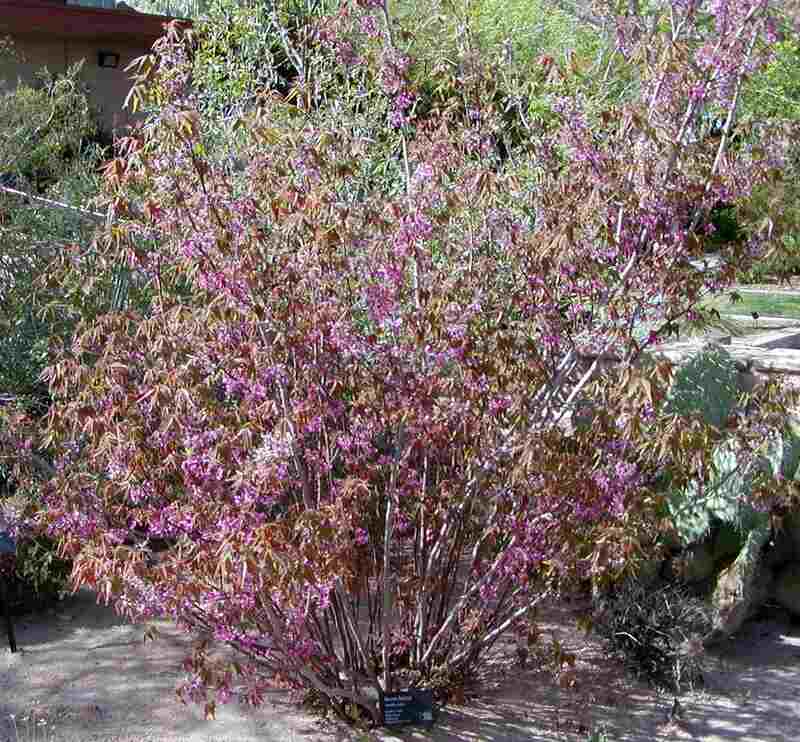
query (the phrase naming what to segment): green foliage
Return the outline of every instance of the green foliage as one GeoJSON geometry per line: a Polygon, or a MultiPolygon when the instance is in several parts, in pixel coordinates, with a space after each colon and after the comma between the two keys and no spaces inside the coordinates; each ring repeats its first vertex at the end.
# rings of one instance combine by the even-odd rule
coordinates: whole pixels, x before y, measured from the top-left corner
{"type": "Polygon", "coordinates": [[[735,207],[728,205],[720,205],[712,209],[709,220],[714,229],[714,231],[707,241],[708,249],[716,250],[721,246],[725,244],[742,238],[743,231],[735,207]]]}
{"type": "Polygon", "coordinates": [[[184,18],[195,19],[201,17],[206,13],[209,4],[207,0],[132,0],[128,4],[134,7],[141,12],[153,14],[184,18]]]}
{"type": "MultiPolygon", "coordinates": [[[[88,243],[95,225],[71,211],[44,207],[36,202],[28,203],[16,196],[0,193],[0,359],[0,391],[14,396],[32,411],[44,412],[49,400],[45,385],[40,380],[41,371],[48,363],[50,343],[56,337],[67,338],[74,324],[74,318],[60,315],[45,319],[38,310],[47,292],[42,291],[41,279],[50,264],[75,246],[88,243]]],[[[80,65],[75,65],[65,75],[53,76],[42,70],[38,87],[22,85],[0,96],[0,171],[11,183],[64,203],[87,206],[100,190],[99,167],[107,153],[96,140],[97,128],[86,92],[80,81],[80,65]]],[[[51,294],[61,294],[61,287],[54,286],[51,294]]]]}
{"type": "Polygon", "coordinates": [[[775,435],[769,442],[766,453],[750,461],[740,447],[733,440],[726,440],[719,444],[712,454],[712,467],[709,479],[705,483],[692,482],[682,491],[674,491],[670,494],[668,508],[677,531],[685,545],[699,541],[708,534],[714,520],[731,525],[744,535],[768,521],[767,513],[756,511],[751,503],[754,480],[759,473],[772,475],[792,466],[797,467],[797,439],[787,435],[789,440],[775,435]]]}
{"type": "Polygon", "coordinates": [[[255,6],[233,4],[224,0],[213,0],[208,10],[209,19],[200,23],[201,41],[196,57],[195,71],[206,106],[219,111],[254,104],[259,91],[270,87],[275,83],[280,63],[275,57],[279,44],[274,34],[269,33],[269,13],[266,3],[255,6]]]}
{"type": "Polygon", "coordinates": [[[5,361],[0,368],[0,388],[21,399],[31,411],[41,409],[47,394],[46,387],[38,382],[42,370],[46,364],[46,341],[47,331],[43,324],[34,317],[30,311],[26,311],[7,332],[0,337],[0,353],[5,361]]]}
{"type": "Polygon", "coordinates": [[[786,214],[782,224],[778,225],[784,237],[769,254],[740,277],[741,282],[761,282],[768,278],[786,279],[800,274],[800,186],[800,150],[797,145],[797,126],[800,121],[800,42],[794,29],[791,14],[788,10],[784,17],[784,38],[771,47],[774,57],[768,66],[750,80],[743,90],[742,120],[753,119],[780,121],[792,128],[792,143],[785,165],[786,175],[783,179],[784,183],[766,187],[758,192],[750,207],[756,214],[765,213],[767,200],[780,200],[785,206],[786,214]]]}
{"type": "MultiPolygon", "coordinates": [[[[56,338],[67,339],[78,318],[75,312],[60,311],[47,316],[42,315],[43,305],[65,295],[67,285],[52,284],[49,288],[42,282],[50,266],[70,253],[79,251],[78,245],[88,245],[95,225],[69,212],[26,204],[16,197],[0,196],[0,209],[6,218],[0,225],[0,320],[0,356],[5,360],[0,366],[0,390],[37,406],[46,402],[45,386],[39,381],[41,371],[48,363],[50,344],[56,338]]],[[[99,188],[99,177],[96,172],[103,151],[97,149],[87,149],[82,157],[65,170],[60,180],[46,191],[46,196],[63,202],[85,204],[95,196],[99,188]]],[[[78,306],[82,308],[88,298],[84,284],[82,298],[75,297],[78,306]]]]}
{"type": "Polygon", "coordinates": [[[397,15],[401,22],[425,17],[426,23],[412,22],[418,29],[415,33],[413,52],[433,59],[437,54],[449,57],[459,48],[469,47],[513,74],[528,72],[542,66],[542,57],[551,57],[563,61],[569,59],[590,59],[605,52],[607,39],[593,27],[551,2],[544,0],[428,0],[422,3],[399,0],[395,3],[397,15]]]}
{"type": "Polygon", "coordinates": [[[10,590],[14,607],[18,610],[23,611],[42,606],[64,597],[69,591],[69,579],[73,562],[57,557],[57,543],[41,535],[21,541],[18,547],[15,569],[10,581],[10,590]]]}
{"type": "Polygon", "coordinates": [[[744,97],[743,108],[744,114],[755,113],[762,118],[800,120],[800,43],[795,34],[790,34],[782,41],[774,45],[773,50],[775,57],[771,63],[748,84],[744,97]]]}
{"type": "MultiPolygon", "coordinates": [[[[421,77],[450,64],[449,60],[465,54],[474,54],[493,68],[493,81],[496,87],[495,105],[503,114],[503,144],[514,146],[544,135],[559,121],[551,103],[555,96],[580,96],[595,115],[630,90],[631,76],[624,60],[613,52],[613,39],[585,20],[590,14],[572,13],[547,0],[430,0],[425,7],[426,22],[414,36],[411,52],[425,62],[421,77]]],[[[397,6],[401,17],[420,14],[419,4],[400,1],[397,6]]],[[[466,109],[469,103],[457,94],[454,98],[466,109]]],[[[462,74],[465,82],[471,78],[470,74],[462,74]]]]}
{"type": "Polygon", "coordinates": [[[775,202],[783,205],[783,216],[774,228],[779,231],[780,237],[769,251],[748,270],[740,272],[739,282],[744,283],[752,282],[759,283],[768,280],[787,280],[800,274],[800,150],[798,132],[800,125],[800,118],[787,126],[793,139],[784,164],[784,176],[781,181],[769,184],[757,190],[747,207],[753,216],[760,218],[775,202]]]}
{"type": "Polygon", "coordinates": [[[800,275],[800,234],[791,234],[785,236],[782,244],[778,244],[771,252],[758,261],[747,271],[741,273],[739,279],[741,283],[763,283],[776,280],[785,281],[800,275]]]}
{"type": "Polygon", "coordinates": [[[237,3],[226,0],[212,0],[204,4],[203,19],[197,23],[199,46],[195,55],[194,78],[205,109],[224,113],[230,119],[235,113],[254,109],[259,96],[273,90],[286,94],[292,81],[307,79],[312,48],[316,45],[312,31],[315,23],[332,4],[331,0],[285,0],[277,2],[237,3]]]}
{"type": "MultiPolygon", "coordinates": [[[[13,474],[6,463],[0,463],[0,526],[11,526],[16,533],[17,551],[8,580],[11,606],[15,612],[27,612],[62,598],[68,590],[68,582],[73,562],[59,558],[57,543],[31,527],[41,504],[38,490],[32,486],[19,487],[13,474]]],[[[0,438],[4,437],[3,426],[9,421],[0,416],[0,438]]]]}
{"type": "Polygon", "coordinates": [[[610,739],[606,730],[604,726],[596,729],[589,733],[587,737],[586,742],[610,742],[610,739]]]}
{"type": "Polygon", "coordinates": [[[81,63],[72,66],[64,75],[53,76],[44,68],[39,75],[39,84],[34,87],[23,84],[9,91],[0,93],[0,174],[12,175],[24,183],[30,183],[39,190],[51,184],[64,175],[75,158],[79,157],[87,143],[98,134],[94,113],[80,79],[81,63]]]}
{"type": "Polygon", "coordinates": [[[553,4],[539,0],[480,0],[468,4],[467,13],[473,25],[477,39],[483,48],[489,49],[504,46],[510,47],[512,58],[523,64],[530,64],[543,54],[555,55],[574,54],[579,57],[586,57],[597,53],[602,43],[601,34],[579,21],[574,15],[570,15],[553,4]]]}

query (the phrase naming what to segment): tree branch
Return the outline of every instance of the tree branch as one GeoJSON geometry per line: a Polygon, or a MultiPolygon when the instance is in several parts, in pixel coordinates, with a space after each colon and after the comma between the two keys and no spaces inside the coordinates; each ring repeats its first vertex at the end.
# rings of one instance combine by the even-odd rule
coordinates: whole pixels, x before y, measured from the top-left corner
{"type": "Polygon", "coordinates": [[[0,185],[0,191],[21,198],[26,199],[49,208],[63,210],[69,212],[98,224],[105,224],[107,220],[107,215],[72,206],[61,202],[33,195],[26,192],[0,185]]]}

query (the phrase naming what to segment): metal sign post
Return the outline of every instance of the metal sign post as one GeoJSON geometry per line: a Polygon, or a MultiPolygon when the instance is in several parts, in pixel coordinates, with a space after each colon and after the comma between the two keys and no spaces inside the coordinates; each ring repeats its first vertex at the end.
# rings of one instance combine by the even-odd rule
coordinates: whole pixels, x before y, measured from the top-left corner
{"type": "MultiPolygon", "coordinates": [[[[17,653],[17,647],[11,613],[7,585],[7,578],[3,570],[0,569],[0,600],[3,604],[3,610],[7,626],[7,631],[10,649],[12,653],[17,653]]],[[[0,566],[5,557],[16,555],[16,542],[5,532],[0,531],[0,566]]]]}

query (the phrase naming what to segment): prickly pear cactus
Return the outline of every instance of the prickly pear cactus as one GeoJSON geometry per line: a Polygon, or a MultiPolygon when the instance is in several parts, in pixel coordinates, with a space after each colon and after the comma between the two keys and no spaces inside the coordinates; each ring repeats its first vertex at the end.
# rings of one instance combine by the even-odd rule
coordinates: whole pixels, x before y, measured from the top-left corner
{"type": "Polygon", "coordinates": [[[666,409],[667,414],[689,415],[699,413],[706,422],[718,428],[722,428],[736,405],[739,394],[738,371],[730,354],[719,345],[708,345],[699,353],[694,356],[677,371],[667,398],[666,409]]]}
{"type": "MultiPolygon", "coordinates": [[[[800,460],[800,437],[788,424],[785,431],[773,431],[767,438],[761,451],[756,456],[743,452],[734,439],[722,441],[712,453],[713,472],[706,483],[691,482],[685,489],[673,491],[668,498],[667,506],[670,517],[684,545],[697,542],[708,534],[713,520],[731,524],[743,534],[763,528],[769,519],[766,513],[756,511],[750,503],[754,478],[758,472],[791,479],[797,477],[800,460]]],[[[738,371],[730,355],[720,346],[709,346],[682,367],[677,373],[668,397],[667,411],[672,414],[701,414],[706,422],[721,429],[738,401],[738,371]]]]}
{"type": "MultiPolygon", "coordinates": [[[[785,478],[790,479],[797,480],[800,473],[800,431],[795,420],[788,421],[786,430],[780,439],[781,447],[781,460],[780,475],[785,478]]],[[[773,472],[777,477],[777,472],[773,472]]]]}

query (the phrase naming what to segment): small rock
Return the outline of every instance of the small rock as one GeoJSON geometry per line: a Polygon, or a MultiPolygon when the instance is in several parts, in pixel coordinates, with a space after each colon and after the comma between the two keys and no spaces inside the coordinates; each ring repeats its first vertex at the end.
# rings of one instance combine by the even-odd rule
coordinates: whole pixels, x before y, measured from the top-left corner
{"type": "Polygon", "coordinates": [[[750,532],[740,553],[731,565],[720,573],[712,597],[713,621],[712,631],[704,638],[704,645],[708,647],[737,632],[745,621],[753,615],[768,596],[774,574],[761,562],[762,550],[770,535],[769,527],[756,528],[750,532]]]}

